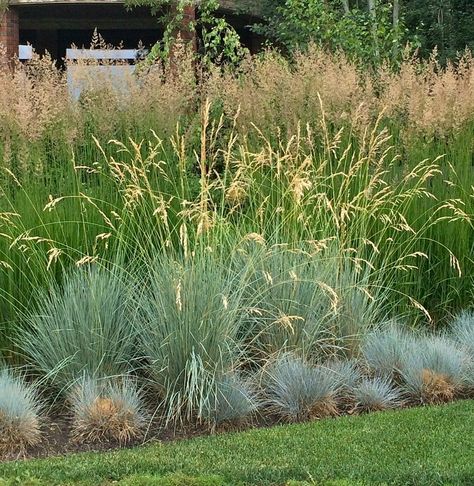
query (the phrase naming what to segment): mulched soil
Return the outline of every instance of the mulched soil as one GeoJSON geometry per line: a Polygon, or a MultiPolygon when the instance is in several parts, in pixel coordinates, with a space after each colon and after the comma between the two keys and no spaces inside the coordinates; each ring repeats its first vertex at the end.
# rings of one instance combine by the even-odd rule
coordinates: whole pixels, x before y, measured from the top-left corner
{"type": "Polygon", "coordinates": [[[145,438],[133,440],[124,445],[114,440],[91,443],[81,443],[71,439],[71,420],[58,415],[50,419],[42,427],[43,434],[41,443],[37,446],[20,455],[11,456],[7,458],[0,458],[0,462],[52,457],[58,457],[74,453],[85,452],[104,452],[163,442],[171,442],[216,434],[220,434],[248,429],[249,427],[256,428],[270,427],[276,424],[277,420],[263,417],[249,424],[243,424],[239,426],[224,426],[211,432],[206,426],[184,427],[179,429],[173,428],[165,428],[152,424],[148,430],[145,438]]]}
{"type": "MultiPolygon", "coordinates": [[[[121,449],[125,449],[147,444],[160,443],[166,443],[214,434],[221,434],[259,428],[266,428],[274,426],[282,422],[276,416],[262,415],[258,416],[250,423],[246,422],[238,425],[225,425],[211,432],[207,426],[182,427],[178,428],[173,427],[164,428],[158,425],[158,418],[150,425],[145,438],[138,439],[130,442],[125,445],[114,441],[104,441],[97,443],[80,443],[71,439],[71,419],[62,413],[57,413],[44,424],[42,442],[37,447],[31,448],[24,455],[5,458],[0,457],[0,462],[5,461],[63,456],[68,454],[82,452],[103,452],[121,449]]],[[[341,415],[347,415],[358,414],[351,407],[346,410],[342,411],[341,415]]],[[[404,408],[411,408],[415,404],[405,404],[404,408]]]]}

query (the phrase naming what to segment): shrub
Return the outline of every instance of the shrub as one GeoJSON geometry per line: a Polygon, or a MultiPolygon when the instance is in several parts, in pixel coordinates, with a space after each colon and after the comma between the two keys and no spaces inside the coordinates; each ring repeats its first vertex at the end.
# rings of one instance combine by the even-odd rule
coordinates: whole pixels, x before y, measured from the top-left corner
{"type": "Polygon", "coordinates": [[[338,411],[336,399],[339,387],[339,381],[334,372],[327,368],[321,366],[313,367],[301,359],[286,353],[269,364],[265,372],[264,383],[264,390],[270,410],[277,415],[288,421],[299,421],[309,419],[314,419],[336,415],[338,411]]]}
{"type": "Polygon", "coordinates": [[[218,379],[235,369],[241,353],[240,333],[244,323],[244,314],[242,310],[242,294],[245,285],[240,274],[235,273],[214,255],[199,251],[192,257],[174,259],[171,255],[161,257],[152,264],[146,290],[141,297],[140,305],[141,311],[137,325],[140,329],[142,348],[147,360],[147,368],[151,378],[157,388],[165,409],[166,420],[202,420],[209,411],[208,404],[218,379]]]}
{"type": "Polygon", "coordinates": [[[35,388],[27,384],[19,378],[13,376],[10,371],[4,369],[0,371],[0,457],[5,456],[20,455],[26,452],[27,448],[39,444],[41,437],[41,406],[35,388]]]}
{"type": "Polygon", "coordinates": [[[412,352],[405,355],[401,369],[401,376],[403,380],[403,388],[410,399],[423,403],[433,404],[450,401],[460,394],[463,389],[465,367],[469,357],[454,343],[444,336],[427,336],[415,339],[412,352]]]}
{"type": "Polygon", "coordinates": [[[362,354],[365,361],[369,368],[377,374],[382,376],[397,377],[407,356],[412,352],[414,343],[414,336],[395,323],[389,322],[380,325],[378,329],[369,334],[362,345],[362,354]]]}
{"type": "Polygon", "coordinates": [[[357,407],[361,410],[366,412],[375,411],[382,411],[387,409],[396,408],[402,404],[401,393],[392,384],[388,378],[374,377],[372,378],[365,378],[355,387],[353,392],[357,407]]]}
{"type": "Polygon", "coordinates": [[[18,345],[27,356],[33,367],[47,376],[56,387],[66,388],[84,375],[101,378],[120,375],[128,373],[135,354],[136,338],[129,310],[127,288],[118,272],[109,272],[102,269],[94,268],[79,270],[66,275],[62,286],[54,285],[40,296],[38,303],[37,310],[28,317],[28,326],[20,335],[18,345]]]}
{"type": "Polygon", "coordinates": [[[96,442],[114,440],[124,444],[140,437],[143,431],[147,418],[142,399],[141,394],[130,380],[123,378],[120,382],[100,381],[94,379],[84,378],[70,395],[73,414],[72,436],[75,441],[82,442],[96,442]]]}

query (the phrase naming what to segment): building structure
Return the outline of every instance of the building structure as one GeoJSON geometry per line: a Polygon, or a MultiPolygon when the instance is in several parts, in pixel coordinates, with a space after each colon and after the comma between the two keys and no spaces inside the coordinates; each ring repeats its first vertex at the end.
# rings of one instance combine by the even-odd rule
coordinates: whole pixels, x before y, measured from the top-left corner
{"type": "MultiPolygon", "coordinates": [[[[66,50],[72,46],[89,48],[95,28],[108,44],[129,49],[137,48],[140,42],[144,47],[150,47],[162,38],[163,33],[156,17],[151,14],[149,8],[141,7],[130,10],[125,7],[122,0],[10,0],[8,9],[0,17],[0,44],[4,46],[2,55],[11,59],[18,54],[18,46],[29,44],[41,55],[47,51],[55,59],[60,61],[65,58],[66,50]]],[[[244,44],[254,51],[258,49],[260,39],[249,30],[248,25],[253,21],[251,13],[242,13],[250,0],[222,0],[219,14],[224,15],[239,33],[244,44]]],[[[181,29],[181,36],[189,41],[195,34],[186,27],[196,16],[195,7],[186,7],[186,14],[181,29]]]]}

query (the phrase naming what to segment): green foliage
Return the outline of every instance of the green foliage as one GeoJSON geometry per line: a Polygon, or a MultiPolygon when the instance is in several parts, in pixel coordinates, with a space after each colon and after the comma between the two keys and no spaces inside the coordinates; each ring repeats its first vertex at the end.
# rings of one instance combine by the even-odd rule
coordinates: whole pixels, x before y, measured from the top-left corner
{"type": "Polygon", "coordinates": [[[474,6],[470,0],[437,0],[431,3],[424,0],[400,0],[395,10],[395,1],[385,2],[374,0],[372,12],[369,0],[269,0],[264,2],[263,11],[266,22],[255,27],[257,31],[264,34],[281,45],[289,52],[304,46],[311,40],[331,49],[342,49],[348,54],[370,64],[384,60],[397,61],[403,53],[406,41],[410,41],[412,48],[418,48],[422,57],[429,57],[434,49],[438,51],[441,64],[457,59],[458,53],[474,47],[473,30],[474,6]]]}
{"type": "Polygon", "coordinates": [[[119,270],[109,271],[93,267],[66,273],[62,285],[54,284],[46,291],[40,292],[37,301],[37,309],[32,308],[27,318],[28,325],[19,336],[18,345],[35,370],[46,376],[56,389],[63,390],[73,385],[84,373],[88,376],[101,378],[117,376],[128,373],[132,368],[136,350],[136,334],[132,323],[127,286],[119,270]]]}
{"type": "Polygon", "coordinates": [[[441,62],[445,63],[447,59],[455,60],[460,52],[467,48],[474,49],[474,38],[472,29],[474,18],[474,4],[469,0],[437,0],[429,3],[423,0],[408,0],[403,2],[407,28],[418,37],[422,56],[429,56],[434,48],[438,49],[441,62]]]}
{"type": "Polygon", "coordinates": [[[248,52],[242,45],[238,33],[224,17],[216,15],[220,5],[218,0],[202,0],[198,2],[191,0],[128,0],[124,3],[129,7],[140,6],[150,6],[153,13],[160,15],[159,20],[164,29],[163,40],[154,46],[145,64],[154,63],[157,59],[168,60],[180,28],[186,23],[186,29],[194,33],[199,33],[202,45],[199,51],[201,62],[208,67],[216,63],[229,64],[235,67],[248,52]],[[196,19],[190,20],[185,18],[185,8],[191,5],[196,8],[197,14],[196,19]]]}
{"type": "Polygon", "coordinates": [[[202,48],[202,61],[209,67],[216,63],[229,65],[235,67],[239,64],[248,53],[247,49],[243,47],[239,35],[229,22],[224,18],[216,15],[220,3],[219,0],[206,0],[199,3],[198,11],[199,13],[199,27],[201,28],[202,48]]]}
{"type": "Polygon", "coordinates": [[[349,57],[368,65],[378,64],[384,61],[397,62],[403,50],[403,44],[406,38],[406,34],[403,24],[399,22],[395,27],[392,22],[392,8],[390,3],[376,2],[374,11],[372,12],[363,7],[355,6],[347,12],[343,12],[341,1],[309,0],[280,0],[276,5],[272,2],[268,5],[266,22],[255,27],[256,31],[266,36],[281,46],[289,53],[302,49],[306,49],[311,42],[331,50],[341,50],[349,57]]]}

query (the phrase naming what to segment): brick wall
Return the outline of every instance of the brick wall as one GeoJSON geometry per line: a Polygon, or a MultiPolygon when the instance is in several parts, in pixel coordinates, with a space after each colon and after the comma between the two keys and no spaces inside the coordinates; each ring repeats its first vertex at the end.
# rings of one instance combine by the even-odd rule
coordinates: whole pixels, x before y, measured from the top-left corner
{"type": "Polygon", "coordinates": [[[0,43],[6,50],[7,60],[11,60],[12,56],[18,55],[19,35],[19,19],[18,12],[12,8],[11,8],[3,14],[0,14],[0,43]]]}

